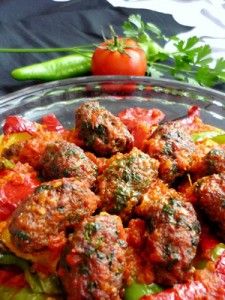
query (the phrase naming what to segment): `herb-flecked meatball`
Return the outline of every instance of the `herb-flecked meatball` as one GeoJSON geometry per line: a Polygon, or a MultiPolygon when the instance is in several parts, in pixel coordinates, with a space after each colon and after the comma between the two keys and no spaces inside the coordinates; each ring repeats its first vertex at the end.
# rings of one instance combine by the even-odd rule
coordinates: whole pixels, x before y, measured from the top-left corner
{"type": "Polygon", "coordinates": [[[220,173],[225,172],[225,150],[223,149],[212,149],[206,156],[206,162],[208,169],[209,173],[220,173]]]}
{"type": "Polygon", "coordinates": [[[170,189],[162,182],[157,179],[151,186],[147,192],[142,197],[142,202],[136,209],[136,213],[145,220],[148,231],[146,238],[146,242],[145,249],[148,260],[152,262],[155,278],[155,282],[168,286],[181,282],[187,279],[191,274],[190,270],[192,261],[196,254],[196,250],[198,245],[200,232],[200,225],[197,219],[195,211],[191,203],[183,201],[182,196],[172,189],[170,189]]]}
{"type": "Polygon", "coordinates": [[[13,244],[19,249],[25,253],[30,253],[47,250],[49,248],[54,248],[54,245],[59,245],[63,246],[65,242],[65,230],[75,226],[85,218],[93,214],[97,207],[99,198],[84,184],[81,183],[75,179],[71,178],[69,179],[59,179],[54,181],[41,184],[13,213],[9,228],[13,244]]]}
{"type": "Polygon", "coordinates": [[[154,132],[146,143],[145,147],[145,151],[152,157],[156,158],[160,161],[159,172],[160,177],[165,181],[169,183],[173,182],[176,178],[182,175],[186,172],[188,172],[191,167],[192,161],[192,156],[195,150],[195,146],[190,136],[187,132],[179,123],[174,122],[170,122],[159,126],[154,132]]]}
{"type": "Polygon", "coordinates": [[[68,242],[61,260],[59,272],[61,279],[69,300],[117,300],[122,299],[123,289],[123,274],[125,266],[125,247],[126,249],[125,234],[120,217],[101,213],[103,214],[86,218],[77,229],[72,237],[68,242]]]}
{"type": "Polygon", "coordinates": [[[49,143],[46,147],[41,160],[41,170],[43,177],[47,180],[56,179],[66,177],[74,177],[81,181],[85,181],[91,186],[94,182],[97,176],[97,166],[87,157],[82,149],[74,144],[64,141],[61,142],[49,143]]]}
{"type": "Polygon", "coordinates": [[[216,174],[209,176],[204,177],[197,181],[195,185],[195,189],[198,199],[199,206],[202,208],[210,220],[218,225],[219,230],[217,232],[222,238],[225,243],[225,172],[220,174],[216,174]]]}
{"type": "Polygon", "coordinates": [[[131,152],[127,154],[122,154],[120,153],[116,155],[109,160],[108,167],[104,171],[97,179],[96,184],[97,188],[97,192],[101,199],[102,203],[102,210],[112,213],[118,214],[125,220],[129,218],[133,209],[137,204],[142,193],[146,191],[152,181],[158,174],[158,161],[134,147],[131,152]]]}
{"type": "Polygon", "coordinates": [[[86,147],[93,150],[97,154],[101,156],[109,156],[118,152],[127,152],[132,149],[133,145],[133,136],[129,132],[125,125],[121,121],[121,120],[103,107],[97,102],[87,102],[78,108],[75,113],[76,125],[76,129],[78,129],[80,139],[84,141],[86,147]]]}

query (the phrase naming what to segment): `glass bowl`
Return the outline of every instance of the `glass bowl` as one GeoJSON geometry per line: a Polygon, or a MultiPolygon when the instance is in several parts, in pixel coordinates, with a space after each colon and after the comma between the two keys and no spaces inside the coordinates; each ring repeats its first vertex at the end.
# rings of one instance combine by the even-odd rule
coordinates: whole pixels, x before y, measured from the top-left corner
{"type": "Polygon", "coordinates": [[[167,120],[178,119],[185,116],[188,108],[193,105],[198,105],[201,109],[201,116],[204,121],[215,126],[225,129],[225,94],[214,90],[190,85],[170,80],[154,80],[148,77],[112,76],[89,76],[41,84],[24,89],[0,98],[0,124],[2,124],[6,116],[14,114],[20,114],[31,120],[39,120],[44,114],[54,113],[67,128],[74,127],[74,110],[83,102],[93,100],[98,100],[104,106],[112,112],[116,113],[124,108],[137,106],[150,108],[155,107],[160,109],[166,113],[167,120]]]}

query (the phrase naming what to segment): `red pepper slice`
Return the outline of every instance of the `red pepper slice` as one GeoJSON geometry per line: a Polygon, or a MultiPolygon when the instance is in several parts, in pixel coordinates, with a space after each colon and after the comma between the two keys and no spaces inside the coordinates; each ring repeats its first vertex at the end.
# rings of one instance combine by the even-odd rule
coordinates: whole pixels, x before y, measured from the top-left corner
{"type": "Polygon", "coordinates": [[[27,132],[31,134],[37,131],[37,128],[35,123],[31,121],[26,119],[19,115],[9,115],[5,120],[3,127],[3,132],[5,135],[13,133],[23,132],[27,132]]]}
{"type": "Polygon", "coordinates": [[[55,115],[55,114],[51,113],[53,114],[49,114],[42,117],[41,122],[42,125],[46,126],[46,129],[50,131],[63,132],[64,130],[64,128],[60,121],[59,121],[55,115]]]}
{"type": "Polygon", "coordinates": [[[200,282],[196,281],[192,281],[192,282],[184,284],[178,284],[176,285],[171,289],[166,290],[154,295],[150,295],[142,297],[141,300],[189,300],[202,299],[206,299],[207,291],[203,284],[200,282]]]}
{"type": "Polygon", "coordinates": [[[14,266],[12,267],[7,267],[3,269],[0,269],[0,285],[3,285],[9,287],[18,288],[22,288],[27,286],[26,280],[25,277],[24,272],[14,266]]]}
{"type": "Polygon", "coordinates": [[[129,108],[122,111],[118,114],[118,116],[121,120],[127,127],[134,137],[134,146],[142,150],[144,146],[144,142],[149,136],[151,132],[151,126],[157,124],[162,121],[165,115],[162,111],[159,110],[154,108],[152,109],[148,109],[137,107],[133,108],[129,108]]]}
{"type": "Polygon", "coordinates": [[[165,115],[163,112],[158,109],[155,108],[151,109],[142,108],[138,107],[133,107],[135,108],[129,108],[122,111],[118,114],[118,116],[121,120],[128,128],[130,130],[131,130],[138,124],[136,123],[140,123],[144,122],[150,125],[154,125],[160,123],[158,122],[162,121],[165,115]]]}
{"type": "Polygon", "coordinates": [[[20,163],[17,163],[13,170],[4,170],[0,172],[0,180],[1,178],[0,187],[0,221],[6,220],[12,213],[21,201],[25,199],[34,189],[36,187],[40,184],[39,180],[37,179],[37,175],[35,171],[28,165],[24,165],[20,163]]]}
{"type": "Polygon", "coordinates": [[[200,108],[197,106],[191,106],[188,110],[187,115],[188,116],[176,122],[180,122],[178,123],[185,125],[189,125],[193,123],[196,117],[200,117],[200,108]]]}
{"type": "Polygon", "coordinates": [[[219,244],[219,240],[211,233],[207,225],[202,225],[200,239],[199,246],[199,250],[200,248],[203,257],[209,259],[211,259],[211,254],[212,250],[216,247],[217,244],[219,244]]]}
{"type": "Polygon", "coordinates": [[[222,283],[225,289],[225,250],[218,260],[216,264],[216,272],[218,276],[222,279],[222,283]]]}

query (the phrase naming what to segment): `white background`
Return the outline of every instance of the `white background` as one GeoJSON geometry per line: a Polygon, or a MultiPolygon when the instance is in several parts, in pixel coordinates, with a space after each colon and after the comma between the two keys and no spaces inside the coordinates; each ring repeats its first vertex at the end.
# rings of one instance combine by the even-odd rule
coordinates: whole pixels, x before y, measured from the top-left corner
{"type": "MultiPolygon", "coordinates": [[[[225,57],[225,0],[156,0],[106,0],[115,6],[118,6],[134,8],[139,8],[150,9],[154,11],[171,14],[178,23],[194,27],[191,31],[179,35],[180,37],[187,38],[191,36],[195,35],[202,38],[203,42],[209,44],[213,50],[213,57],[216,58],[221,57],[225,57]]],[[[171,47],[168,44],[167,47],[171,47]]]]}

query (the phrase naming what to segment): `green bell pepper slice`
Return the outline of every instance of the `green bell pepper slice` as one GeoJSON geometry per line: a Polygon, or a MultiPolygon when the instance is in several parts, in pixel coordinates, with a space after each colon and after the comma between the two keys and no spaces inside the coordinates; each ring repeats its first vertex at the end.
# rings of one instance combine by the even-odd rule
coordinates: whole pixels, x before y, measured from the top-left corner
{"type": "Polygon", "coordinates": [[[218,144],[222,144],[225,143],[225,135],[223,130],[217,129],[219,130],[212,131],[208,131],[193,133],[192,136],[192,140],[195,142],[202,141],[206,139],[210,139],[218,143],[218,144]]]}
{"type": "Polygon", "coordinates": [[[49,297],[42,294],[38,294],[33,292],[28,288],[18,289],[0,286],[0,299],[3,300],[47,300],[47,297],[49,297]]]}
{"type": "Polygon", "coordinates": [[[30,270],[30,266],[29,262],[21,258],[15,256],[11,254],[0,254],[0,265],[14,265],[18,267],[24,271],[25,277],[27,282],[34,293],[39,293],[54,294],[59,295],[57,294],[62,294],[62,290],[59,281],[57,277],[53,275],[44,278],[40,278],[40,276],[36,273],[31,273],[30,270]]]}
{"type": "Polygon", "coordinates": [[[221,134],[221,135],[214,136],[212,139],[213,141],[219,144],[225,144],[225,134],[221,134]]]}
{"type": "Polygon", "coordinates": [[[143,284],[135,282],[132,283],[132,284],[126,287],[125,292],[124,300],[139,300],[142,296],[146,295],[159,293],[159,292],[163,290],[159,285],[153,283],[151,284],[143,284]]]}
{"type": "Polygon", "coordinates": [[[225,245],[224,243],[221,243],[217,244],[215,248],[214,247],[211,253],[211,259],[214,261],[216,261],[222,254],[225,250],[225,245]]]}

